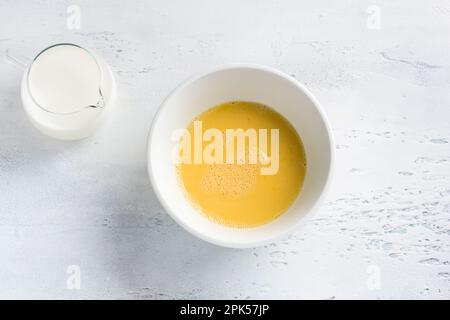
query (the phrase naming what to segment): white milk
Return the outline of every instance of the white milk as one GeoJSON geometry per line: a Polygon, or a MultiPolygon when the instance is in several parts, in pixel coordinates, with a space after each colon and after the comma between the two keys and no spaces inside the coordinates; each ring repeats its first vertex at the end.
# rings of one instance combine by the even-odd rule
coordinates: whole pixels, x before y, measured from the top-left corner
{"type": "Polygon", "coordinates": [[[96,105],[101,97],[99,93],[101,78],[101,70],[93,56],[85,50],[75,46],[69,45],[60,45],[47,50],[38,56],[30,68],[28,80],[29,88],[31,94],[37,103],[45,109],[52,112],[65,114],[76,112],[90,105],[96,105]]]}
{"type": "Polygon", "coordinates": [[[95,57],[85,50],[77,46],[68,44],[62,44],[51,47],[40,54],[30,66],[24,77],[22,84],[22,98],[25,109],[33,123],[41,131],[53,137],[63,139],[79,139],[90,135],[100,123],[114,93],[114,81],[111,71],[102,59],[95,57]]]}

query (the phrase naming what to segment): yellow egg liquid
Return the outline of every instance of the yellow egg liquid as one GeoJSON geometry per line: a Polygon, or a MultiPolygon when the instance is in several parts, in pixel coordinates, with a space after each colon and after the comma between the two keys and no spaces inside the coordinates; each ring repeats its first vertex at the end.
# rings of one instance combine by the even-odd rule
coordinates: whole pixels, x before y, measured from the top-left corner
{"type": "MultiPolygon", "coordinates": [[[[179,179],[187,197],[200,212],[213,221],[223,225],[242,228],[259,226],[273,221],[289,208],[300,192],[306,172],[306,160],[304,148],[301,139],[288,120],[268,106],[251,102],[235,101],[216,106],[199,115],[187,127],[191,142],[198,138],[199,120],[203,133],[212,128],[216,129],[215,134],[222,133],[222,139],[203,139],[200,151],[217,156],[215,164],[196,161],[178,163],[177,167],[179,179]],[[256,152],[250,138],[245,139],[245,151],[241,154],[237,151],[238,141],[234,138],[234,146],[227,148],[227,129],[255,130],[258,144],[256,145],[257,163],[251,161],[251,151],[256,152]],[[261,136],[265,131],[259,129],[267,129],[267,148],[261,148],[263,140],[261,136]],[[211,149],[213,142],[219,147],[213,152],[207,152],[207,148],[211,149]],[[231,163],[227,157],[232,149],[235,153],[231,163]],[[271,166],[273,172],[263,174],[263,170],[271,166]],[[278,138],[275,134],[273,129],[278,129],[278,138]],[[273,145],[274,141],[278,141],[278,148],[273,145]],[[267,164],[271,157],[271,165],[267,164]],[[222,142],[223,146],[217,142],[222,142]]],[[[178,152],[193,155],[200,144],[195,142],[187,146],[188,150],[178,152]]]]}

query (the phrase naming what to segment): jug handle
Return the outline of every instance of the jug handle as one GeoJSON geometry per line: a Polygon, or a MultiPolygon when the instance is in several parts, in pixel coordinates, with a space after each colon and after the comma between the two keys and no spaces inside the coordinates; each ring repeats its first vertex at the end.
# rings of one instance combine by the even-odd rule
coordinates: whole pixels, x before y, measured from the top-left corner
{"type": "Polygon", "coordinates": [[[3,60],[21,69],[21,70],[25,70],[28,66],[30,63],[31,59],[28,58],[21,54],[17,52],[15,52],[9,48],[7,48],[3,53],[3,60]]]}

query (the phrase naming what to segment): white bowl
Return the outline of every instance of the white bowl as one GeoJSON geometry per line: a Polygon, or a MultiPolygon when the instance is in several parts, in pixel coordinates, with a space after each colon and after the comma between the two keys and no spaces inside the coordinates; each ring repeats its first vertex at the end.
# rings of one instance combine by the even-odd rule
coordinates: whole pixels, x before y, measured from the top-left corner
{"type": "Polygon", "coordinates": [[[309,91],[294,79],[274,69],[262,66],[245,64],[221,67],[184,82],[169,95],[160,107],[153,121],[148,140],[148,171],[153,188],[162,205],[175,221],[194,235],[204,240],[221,246],[237,248],[253,247],[265,244],[287,233],[307,215],[314,211],[323,200],[332,173],[334,145],[331,129],[326,117],[319,104],[309,91]],[[263,103],[273,108],[286,117],[299,133],[305,148],[307,163],[306,175],[300,194],[288,210],[275,220],[262,226],[251,228],[232,228],[214,223],[197,211],[186,197],[180,185],[172,155],[176,142],[171,139],[172,133],[178,128],[186,128],[193,118],[209,108],[222,103],[236,100],[263,103]]]}

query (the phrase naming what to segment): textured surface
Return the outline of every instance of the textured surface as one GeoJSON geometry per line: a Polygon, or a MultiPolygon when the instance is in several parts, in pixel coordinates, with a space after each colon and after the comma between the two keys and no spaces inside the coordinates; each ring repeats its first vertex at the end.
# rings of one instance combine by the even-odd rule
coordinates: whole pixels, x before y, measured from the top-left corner
{"type": "Polygon", "coordinates": [[[0,298],[337,298],[450,298],[450,65],[449,58],[450,4],[446,1],[346,1],[225,1],[218,5],[211,1],[77,1],[75,8],[71,2],[0,0],[0,47],[2,56],[6,48],[30,57],[45,46],[57,42],[74,42],[92,48],[105,57],[115,71],[119,89],[117,107],[105,125],[91,138],[77,142],[61,142],[43,136],[32,127],[21,107],[19,95],[20,69],[0,60],[0,298]],[[146,138],[153,115],[164,97],[181,81],[192,74],[227,62],[251,62],[271,65],[295,77],[310,88],[328,113],[337,143],[335,176],[327,202],[320,211],[291,235],[269,246],[251,250],[234,250],[215,247],[194,238],[174,223],[164,212],[151,189],[146,170],[146,138]],[[77,25],[73,13],[80,9],[80,29],[69,29],[77,25]]]}

